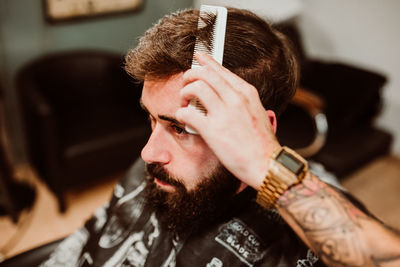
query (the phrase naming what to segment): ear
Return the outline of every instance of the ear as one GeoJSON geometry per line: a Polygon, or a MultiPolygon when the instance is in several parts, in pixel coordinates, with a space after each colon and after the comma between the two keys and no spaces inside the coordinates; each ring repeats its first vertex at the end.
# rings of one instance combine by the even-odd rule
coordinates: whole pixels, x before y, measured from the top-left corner
{"type": "Polygon", "coordinates": [[[276,133],[277,127],[277,121],[276,117],[275,112],[271,110],[267,110],[267,114],[269,119],[274,132],[275,133],[276,133]]]}

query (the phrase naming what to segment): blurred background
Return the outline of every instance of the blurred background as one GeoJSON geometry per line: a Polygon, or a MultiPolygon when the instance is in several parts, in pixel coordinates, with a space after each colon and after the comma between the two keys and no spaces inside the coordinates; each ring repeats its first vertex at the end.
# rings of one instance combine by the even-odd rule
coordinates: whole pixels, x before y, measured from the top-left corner
{"type": "Polygon", "coordinates": [[[0,131],[1,135],[0,172],[0,256],[6,258],[69,234],[79,227],[99,207],[109,199],[114,185],[139,154],[149,133],[145,117],[138,104],[141,86],[122,72],[123,55],[138,43],[138,38],[161,17],[176,10],[206,4],[224,5],[250,9],[274,24],[294,42],[300,61],[302,78],[298,92],[286,111],[278,121],[278,136],[281,142],[297,149],[321,170],[326,170],[347,189],[366,204],[377,216],[390,225],[400,228],[400,98],[400,32],[399,1],[389,0],[382,2],[371,0],[338,1],[318,0],[214,0],[175,0],[167,1],[145,0],[0,0],[0,131]]]}

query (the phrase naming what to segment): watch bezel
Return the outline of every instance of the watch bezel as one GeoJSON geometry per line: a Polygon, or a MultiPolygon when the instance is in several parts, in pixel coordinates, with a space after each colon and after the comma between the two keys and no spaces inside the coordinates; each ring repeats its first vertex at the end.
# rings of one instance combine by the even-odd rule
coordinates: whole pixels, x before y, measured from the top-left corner
{"type": "Polygon", "coordinates": [[[303,178],[303,177],[305,173],[308,169],[308,165],[306,160],[304,159],[293,150],[285,146],[282,146],[280,150],[279,150],[274,154],[272,158],[295,175],[300,179],[303,178]],[[300,166],[295,170],[283,159],[283,157],[288,158],[293,162],[294,162],[300,166]]]}

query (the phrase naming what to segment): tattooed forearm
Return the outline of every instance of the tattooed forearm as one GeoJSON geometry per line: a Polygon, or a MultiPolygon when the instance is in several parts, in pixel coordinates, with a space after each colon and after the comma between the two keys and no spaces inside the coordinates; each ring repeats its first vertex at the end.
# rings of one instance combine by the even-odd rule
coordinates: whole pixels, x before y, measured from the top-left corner
{"type": "MultiPolygon", "coordinates": [[[[321,181],[310,173],[303,182],[287,191],[278,201],[278,209],[282,215],[293,227],[310,247],[316,252],[323,261],[331,266],[377,266],[373,260],[375,256],[370,253],[371,249],[367,246],[366,237],[366,226],[373,224],[373,228],[382,226],[357,208],[340,193],[336,190],[321,181]]],[[[389,260],[388,263],[400,260],[396,256],[384,257],[389,260]]]]}

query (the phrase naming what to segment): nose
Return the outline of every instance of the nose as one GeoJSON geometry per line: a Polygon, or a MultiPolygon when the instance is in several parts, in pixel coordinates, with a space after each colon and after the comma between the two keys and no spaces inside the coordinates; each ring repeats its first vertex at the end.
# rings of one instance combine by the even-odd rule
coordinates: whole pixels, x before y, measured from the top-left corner
{"type": "Polygon", "coordinates": [[[161,124],[157,124],[154,128],[146,144],[143,148],[141,152],[141,156],[144,161],[149,164],[153,163],[166,164],[170,162],[171,158],[171,154],[168,150],[167,136],[165,129],[164,130],[161,124]]]}

